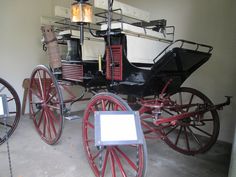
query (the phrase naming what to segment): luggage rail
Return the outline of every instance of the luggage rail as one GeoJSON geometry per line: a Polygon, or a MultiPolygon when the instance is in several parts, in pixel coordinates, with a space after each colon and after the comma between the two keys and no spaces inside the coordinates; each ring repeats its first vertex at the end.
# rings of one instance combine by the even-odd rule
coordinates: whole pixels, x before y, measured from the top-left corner
{"type": "MultiPolygon", "coordinates": [[[[116,31],[119,33],[122,31],[128,34],[140,37],[144,37],[155,40],[162,41],[168,41],[168,43],[173,42],[174,40],[175,27],[173,26],[167,26],[166,24],[166,20],[164,19],[157,20],[153,20],[149,22],[146,22],[136,18],[132,17],[125,16],[121,8],[117,9],[114,9],[111,11],[112,15],[111,23],[120,23],[120,30],[116,31]],[[144,34],[139,33],[130,31],[131,30],[125,30],[124,26],[125,24],[130,25],[137,27],[142,28],[144,34]],[[164,38],[163,39],[157,36],[148,33],[147,30],[149,30],[157,32],[163,34],[164,38]],[[167,36],[170,36],[168,40],[167,36]]],[[[100,21],[96,21],[96,25],[101,26],[104,24],[107,24],[108,21],[107,16],[108,13],[105,9],[104,11],[94,14],[95,16],[100,18],[100,21]]],[[[102,37],[108,33],[106,32],[98,32],[97,38],[98,37],[102,37]]],[[[114,32],[114,28],[113,30],[112,34],[114,32]]]]}

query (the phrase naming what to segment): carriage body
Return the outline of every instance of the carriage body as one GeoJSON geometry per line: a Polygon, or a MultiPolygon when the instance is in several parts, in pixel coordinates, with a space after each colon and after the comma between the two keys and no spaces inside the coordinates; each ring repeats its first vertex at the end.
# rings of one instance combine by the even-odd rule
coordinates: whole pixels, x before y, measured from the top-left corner
{"type": "MultiPolygon", "coordinates": [[[[76,60],[62,60],[62,79],[77,82],[85,87],[97,87],[104,86],[118,93],[128,95],[132,95],[139,98],[160,93],[169,80],[173,80],[166,91],[167,92],[176,91],[190,75],[210,58],[212,47],[183,40],[172,41],[170,37],[165,37],[154,39],[146,39],[139,36],[133,36],[126,34],[123,30],[118,28],[113,30],[111,37],[111,45],[114,61],[112,61],[108,45],[107,36],[103,34],[107,31],[103,30],[96,31],[99,36],[103,36],[104,40],[97,45],[87,45],[83,48],[91,48],[90,50],[97,48],[98,52],[87,55],[94,56],[89,58],[86,55],[84,59],[81,55],[78,59],[79,54],[84,52],[80,46],[79,49],[76,60]],[[137,51],[143,51],[148,57],[133,55],[133,53],[137,53],[137,51]],[[99,62],[98,57],[99,53],[102,57],[101,61],[101,70],[99,70],[99,62]],[[136,43],[137,47],[133,47],[132,43],[136,43]],[[155,45],[156,52],[154,49],[151,45],[155,45]],[[139,48],[143,46],[147,50],[139,48]],[[139,46],[136,42],[141,43],[139,46]],[[134,88],[137,92],[133,92],[134,88]],[[190,48],[185,48],[186,46],[190,48]],[[148,52],[152,54],[147,54],[148,52]]],[[[75,33],[74,36],[69,38],[69,40],[75,40],[75,33]]],[[[154,32],[154,35],[160,35],[160,32],[154,32]]],[[[133,25],[129,25],[129,30],[131,30],[133,25]]],[[[79,39],[77,39],[77,46],[79,42],[79,39]]]]}

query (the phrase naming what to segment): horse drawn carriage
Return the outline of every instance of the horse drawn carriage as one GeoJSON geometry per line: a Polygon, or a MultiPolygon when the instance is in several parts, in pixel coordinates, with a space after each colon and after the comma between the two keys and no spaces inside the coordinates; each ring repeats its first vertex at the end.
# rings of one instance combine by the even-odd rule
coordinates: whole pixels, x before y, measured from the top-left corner
{"type": "Polygon", "coordinates": [[[183,40],[173,41],[173,33],[163,33],[167,31],[166,21],[161,20],[128,24],[116,19],[112,21],[111,16],[112,11],[110,2],[108,12],[100,12],[97,16],[106,18],[104,21],[109,23],[102,24],[100,29],[94,32],[90,28],[91,35],[87,38],[89,42],[98,40],[103,41],[103,44],[88,47],[87,50],[98,51],[99,45],[104,52],[99,59],[85,59],[83,42],[81,29],[78,39],[73,38],[73,30],[69,30],[70,33],[63,33],[63,41],[67,40],[68,51],[66,59],[61,61],[58,46],[59,41],[50,25],[42,27],[43,36],[50,55],[50,67],[39,65],[32,71],[29,92],[30,113],[37,131],[42,139],[49,144],[55,144],[60,139],[63,128],[64,118],[74,103],[83,100],[86,92],[95,95],[90,99],[84,112],[82,131],[84,148],[89,162],[95,176],[105,176],[109,174],[113,176],[144,176],[146,169],[147,153],[145,144],[140,144],[108,146],[95,146],[94,133],[94,115],[96,111],[138,111],[145,139],[162,139],[173,149],[183,154],[192,155],[205,152],[216,142],[219,131],[219,119],[217,110],[230,103],[230,97],[223,103],[215,105],[202,93],[194,88],[180,87],[188,77],[211,57],[212,47],[207,45],[183,40]],[[80,96],[75,96],[70,87],[75,85],[83,86],[84,90],[80,96]],[[143,52],[149,59],[140,57],[140,46],[149,50],[152,54],[143,52]],[[153,45],[149,45],[154,43],[159,51],[153,54],[153,45]]]}

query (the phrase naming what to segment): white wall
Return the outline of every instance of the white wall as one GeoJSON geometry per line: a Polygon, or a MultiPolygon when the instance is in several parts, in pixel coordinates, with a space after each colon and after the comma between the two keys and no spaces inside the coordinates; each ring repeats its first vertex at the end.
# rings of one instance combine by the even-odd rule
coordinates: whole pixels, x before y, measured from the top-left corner
{"type": "Polygon", "coordinates": [[[40,43],[41,38],[40,21],[40,16],[46,15],[49,16],[52,14],[51,7],[51,0],[16,0],[12,1],[4,0],[0,0],[0,25],[1,23],[0,32],[0,76],[9,82],[16,89],[21,100],[23,94],[22,83],[23,79],[29,77],[34,67],[39,64],[47,63],[47,55],[43,52],[42,47],[40,43]]]}
{"type": "Polygon", "coordinates": [[[188,86],[198,89],[208,96],[215,104],[224,100],[224,95],[229,95],[234,96],[233,102],[230,106],[219,112],[221,120],[221,129],[219,139],[229,142],[232,142],[233,138],[236,110],[232,108],[235,107],[236,91],[236,85],[235,78],[236,72],[235,68],[236,64],[236,58],[234,50],[236,49],[235,39],[235,30],[232,29],[232,24],[236,22],[232,15],[235,10],[233,7],[233,0],[174,0],[150,0],[146,1],[138,0],[120,0],[120,1],[148,11],[151,13],[151,19],[167,19],[167,24],[176,26],[176,35],[175,39],[183,39],[190,40],[201,43],[205,43],[214,46],[213,54],[209,61],[191,76],[183,85],[188,86]]]}
{"type": "Polygon", "coordinates": [[[62,6],[63,7],[70,8],[70,7],[73,2],[73,0],[52,0],[53,7],[54,6],[62,6]]]}

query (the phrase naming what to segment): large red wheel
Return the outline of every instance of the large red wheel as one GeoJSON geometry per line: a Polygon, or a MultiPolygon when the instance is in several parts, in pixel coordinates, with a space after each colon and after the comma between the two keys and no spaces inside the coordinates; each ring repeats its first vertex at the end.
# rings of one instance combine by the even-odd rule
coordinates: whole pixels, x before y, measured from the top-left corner
{"type": "Polygon", "coordinates": [[[94,143],[94,111],[131,111],[131,109],[126,102],[116,95],[109,93],[99,93],[92,98],[88,104],[86,109],[84,113],[83,126],[83,142],[85,151],[90,165],[96,177],[102,177],[106,176],[119,177],[119,176],[124,177],[131,176],[140,177],[144,176],[146,171],[147,155],[146,144],[142,145],[132,145],[114,146],[96,147],[94,143]]]}
{"type": "Polygon", "coordinates": [[[0,79],[0,94],[2,94],[6,95],[7,99],[7,102],[9,110],[9,117],[6,118],[6,127],[5,129],[5,124],[4,119],[0,118],[0,145],[4,143],[8,137],[10,137],[16,128],[20,119],[21,112],[20,114],[21,107],[19,98],[16,91],[15,90],[8,82],[1,78],[0,79]],[[7,137],[6,135],[6,129],[7,127],[7,137]]]}
{"type": "Polygon", "coordinates": [[[64,118],[63,117],[63,104],[61,91],[59,87],[58,83],[51,71],[45,66],[39,64],[33,71],[31,77],[29,89],[30,114],[33,119],[35,127],[38,133],[43,140],[48,144],[54,144],[58,141],[62,134],[64,118]]]}
{"type": "MultiPolygon", "coordinates": [[[[194,155],[199,153],[203,153],[210,149],[217,139],[219,131],[220,126],[218,114],[216,110],[211,110],[213,111],[208,111],[203,113],[199,113],[194,116],[189,117],[173,122],[162,124],[162,132],[164,137],[164,141],[173,149],[184,154],[190,155],[194,155]]],[[[176,115],[187,112],[196,111],[200,108],[200,109],[207,105],[213,105],[211,101],[203,94],[195,89],[183,87],[177,92],[170,94],[170,100],[177,102],[175,103],[183,108],[181,110],[169,109],[168,108],[164,109],[163,114],[170,117],[171,116],[176,115]]]]}

